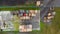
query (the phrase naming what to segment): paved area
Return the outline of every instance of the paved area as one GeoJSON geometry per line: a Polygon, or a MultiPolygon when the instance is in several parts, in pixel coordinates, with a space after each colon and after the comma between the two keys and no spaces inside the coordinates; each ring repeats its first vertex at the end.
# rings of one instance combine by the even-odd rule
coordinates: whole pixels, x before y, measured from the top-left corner
{"type": "MultiPolygon", "coordinates": [[[[52,4],[53,4],[54,7],[60,7],[60,0],[54,0],[52,4]]],[[[44,0],[44,4],[45,4],[50,0],[44,0]]]]}
{"type": "MultiPolygon", "coordinates": [[[[38,10],[38,14],[37,12],[36,16],[32,17],[32,19],[30,20],[26,20],[24,21],[28,26],[28,24],[32,24],[32,29],[35,30],[40,30],[40,10],[38,10]]],[[[26,33],[21,32],[20,34],[30,34],[30,32],[26,32],[26,33]]]]}
{"type": "Polygon", "coordinates": [[[47,13],[49,9],[49,8],[53,6],[53,1],[55,0],[51,0],[45,5],[44,5],[40,13],[40,18],[43,19],[43,18],[47,13]]]}
{"type": "MultiPolygon", "coordinates": [[[[32,1],[34,2],[38,0],[0,0],[0,4],[1,6],[7,5],[8,6],[24,5],[26,2],[28,3],[28,2],[32,2],[32,1]],[[29,1],[27,2],[27,1],[29,1]]],[[[35,3],[34,3],[35,4],[35,3]]]]}
{"type": "Polygon", "coordinates": [[[60,7],[60,0],[55,0],[54,3],[54,7],[60,7]]]}
{"type": "Polygon", "coordinates": [[[11,20],[11,15],[9,11],[8,12],[6,11],[6,12],[2,11],[0,12],[0,15],[2,19],[0,19],[1,22],[0,23],[5,23],[7,25],[1,24],[1,28],[3,29],[3,31],[13,31],[14,29],[13,23],[11,21],[8,21],[11,20]],[[7,14],[9,15],[7,16],[7,14]],[[4,22],[4,21],[6,21],[4,22]],[[6,26],[4,27],[4,26],[6,26]],[[8,18],[7,18],[8,17],[8,18]],[[2,21],[1,20],[2,20],[2,21]]]}
{"type": "Polygon", "coordinates": [[[37,15],[31,18],[33,19],[29,20],[25,20],[21,23],[28,25],[31,24],[34,31],[35,30],[40,30],[40,10],[36,10],[39,12],[36,14],[37,15]]]}
{"type": "Polygon", "coordinates": [[[33,18],[31,23],[32,23],[33,30],[40,30],[40,11],[38,9],[38,12],[34,18],[33,18]]]}

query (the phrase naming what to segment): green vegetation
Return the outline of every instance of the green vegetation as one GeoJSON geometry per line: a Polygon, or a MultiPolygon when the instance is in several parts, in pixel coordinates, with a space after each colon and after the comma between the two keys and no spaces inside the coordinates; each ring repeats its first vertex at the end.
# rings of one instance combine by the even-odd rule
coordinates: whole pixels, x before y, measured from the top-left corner
{"type": "Polygon", "coordinates": [[[14,20],[12,20],[13,26],[14,24],[14,28],[15,30],[13,31],[19,31],[19,24],[20,26],[19,22],[19,18],[15,15],[14,16],[14,20]]]}
{"type": "Polygon", "coordinates": [[[0,10],[10,10],[11,11],[23,9],[24,10],[39,10],[41,8],[32,6],[28,7],[29,6],[25,7],[21,6],[23,7],[18,6],[20,7],[14,6],[0,6],[0,10]]]}

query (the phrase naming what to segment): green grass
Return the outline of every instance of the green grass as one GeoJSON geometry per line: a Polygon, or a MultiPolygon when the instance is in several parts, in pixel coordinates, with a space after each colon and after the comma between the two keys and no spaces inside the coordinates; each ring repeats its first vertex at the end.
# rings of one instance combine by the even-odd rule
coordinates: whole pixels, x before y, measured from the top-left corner
{"type": "Polygon", "coordinates": [[[14,28],[15,30],[13,31],[19,31],[19,24],[20,26],[19,22],[19,18],[15,15],[14,16],[15,19],[11,22],[14,24],[14,28]]]}
{"type": "Polygon", "coordinates": [[[7,7],[3,8],[0,8],[0,10],[6,10],[13,11],[22,9],[23,10],[39,10],[41,8],[35,7],[36,8],[31,7],[27,8],[29,7],[20,7],[22,8],[14,7],[16,8],[12,7],[9,8],[7,7]]]}

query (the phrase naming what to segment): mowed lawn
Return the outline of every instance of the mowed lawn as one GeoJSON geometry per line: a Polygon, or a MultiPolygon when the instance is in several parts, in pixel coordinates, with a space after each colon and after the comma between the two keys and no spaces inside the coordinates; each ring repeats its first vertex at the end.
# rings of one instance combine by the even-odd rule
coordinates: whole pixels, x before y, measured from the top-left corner
{"type": "Polygon", "coordinates": [[[19,25],[20,27],[19,18],[16,16],[18,15],[15,15],[13,16],[14,20],[12,20],[13,26],[14,24],[14,28],[15,30],[13,31],[19,31],[19,25]]]}
{"type": "Polygon", "coordinates": [[[25,10],[40,10],[42,8],[39,7],[34,6],[36,7],[33,6],[29,7],[28,6],[26,7],[22,7],[10,6],[5,6],[1,7],[0,5],[0,10],[6,10],[7,12],[7,10],[11,11],[20,10],[20,9],[25,10]]]}

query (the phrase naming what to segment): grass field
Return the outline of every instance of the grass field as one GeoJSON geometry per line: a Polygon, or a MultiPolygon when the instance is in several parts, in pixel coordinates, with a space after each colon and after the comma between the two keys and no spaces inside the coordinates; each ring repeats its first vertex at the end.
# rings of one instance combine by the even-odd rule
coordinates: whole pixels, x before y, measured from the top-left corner
{"type": "Polygon", "coordinates": [[[37,7],[35,6],[36,7],[32,6],[28,7],[27,5],[27,7],[23,7],[23,6],[19,8],[20,7],[14,6],[0,6],[0,10],[10,10],[11,11],[23,9],[24,10],[39,10],[40,8],[41,7],[37,7]]]}
{"type": "Polygon", "coordinates": [[[15,15],[14,16],[15,19],[11,22],[14,24],[14,28],[15,30],[13,31],[19,31],[19,24],[20,26],[19,22],[19,18],[15,15]]]}

